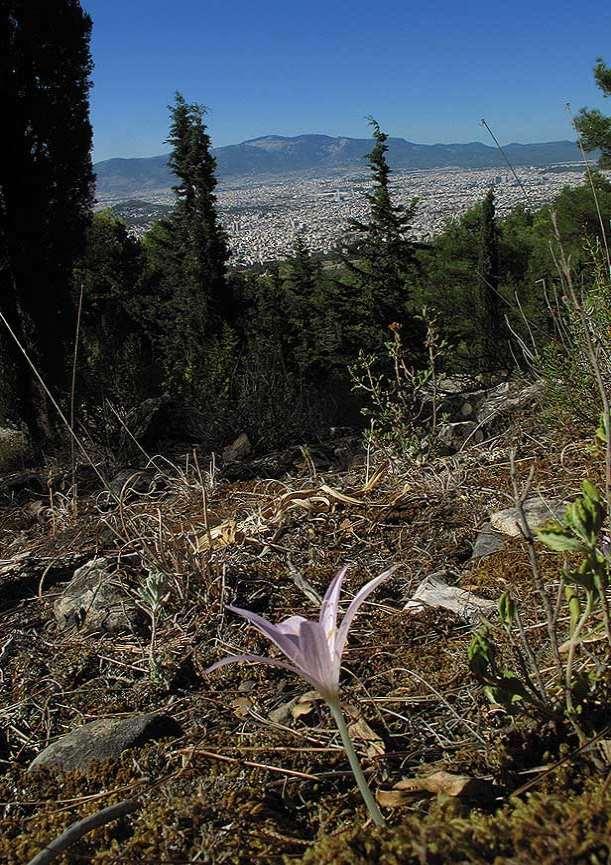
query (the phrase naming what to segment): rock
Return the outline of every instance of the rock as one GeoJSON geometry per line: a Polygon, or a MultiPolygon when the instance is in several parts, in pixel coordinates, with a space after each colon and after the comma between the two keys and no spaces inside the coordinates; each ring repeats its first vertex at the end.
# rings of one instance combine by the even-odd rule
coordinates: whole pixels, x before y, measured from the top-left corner
{"type": "Polygon", "coordinates": [[[223,453],[223,459],[225,463],[240,461],[248,458],[252,452],[252,447],[248,437],[245,433],[241,433],[231,444],[224,448],[223,453]]]}
{"type": "Polygon", "coordinates": [[[476,409],[474,401],[470,401],[466,400],[462,405],[460,412],[462,417],[469,418],[473,417],[476,409]]]}
{"type": "Polygon", "coordinates": [[[92,554],[92,549],[84,553],[80,551],[57,556],[51,563],[48,557],[29,552],[24,552],[17,554],[10,559],[0,563],[0,613],[12,607],[15,603],[23,598],[37,595],[41,584],[41,579],[44,573],[43,585],[45,590],[59,582],[65,582],[74,574],[75,568],[87,561],[92,554]]]}
{"type": "Polygon", "coordinates": [[[475,444],[480,443],[483,439],[483,432],[477,428],[477,424],[473,421],[461,421],[441,424],[437,432],[437,436],[440,441],[452,450],[459,450],[468,439],[470,444],[475,444]]]}
{"type": "Polygon", "coordinates": [[[476,539],[471,558],[473,560],[487,557],[501,550],[505,547],[505,540],[502,534],[495,530],[490,523],[486,523],[481,529],[476,539]]]}
{"type": "Polygon", "coordinates": [[[7,471],[18,466],[27,455],[29,450],[27,438],[24,433],[16,429],[0,427],[0,472],[7,471]]]}
{"type": "Polygon", "coordinates": [[[430,576],[424,579],[413,596],[403,609],[416,613],[427,607],[442,608],[450,610],[468,621],[476,623],[496,610],[497,602],[480,598],[472,593],[448,584],[440,578],[434,576],[430,576]]]}
{"type": "Polygon", "coordinates": [[[30,764],[29,770],[42,767],[55,767],[64,772],[88,767],[92,762],[100,760],[117,759],[124,750],[141,747],[147,742],[182,735],[182,730],[177,722],[169,716],[159,713],[135,714],[126,718],[100,719],[75,729],[49,745],[30,764]]]}
{"type": "MultiPolygon", "coordinates": [[[[565,508],[560,500],[547,501],[539,497],[532,497],[524,502],[523,509],[528,527],[532,531],[540,527],[550,520],[561,519],[565,508]]],[[[504,534],[513,537],[522,537],[521,521],[518,509],[514,507],[499,511],[491,515],[490,520],[491,527],[504,534]]]]}
{"type": "Polygon", "coordinates": [[[109,572],[111,560],[100,558],[90,561],[75,571],[72,579],[54,604],[54,614],[60,629],[76,627],[87,633],[98,631],[109,633],[119,633],[134,629],[138,619],[138,612],[134,603],[116,577],[109,572]]]}
{"type": "Polygon", "coordinates": [[[477,415],[478,422],[488,427],[500,420],[506,420],[508,416],[525,408],[534,406],[543,394],[544,387],[543,382],[536,382],[526,387],[520,388],[512,388],[509,382],[505,382],[487,391],[484,399],[480,404],[477,415]]]}

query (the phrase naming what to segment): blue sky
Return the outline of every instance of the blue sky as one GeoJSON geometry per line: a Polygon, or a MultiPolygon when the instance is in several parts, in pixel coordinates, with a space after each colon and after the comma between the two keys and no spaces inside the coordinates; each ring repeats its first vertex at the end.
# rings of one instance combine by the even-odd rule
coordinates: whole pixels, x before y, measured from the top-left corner
{"type": "Polygon", "coordinates": [[[377,3],[367,0],[185,0],[81,0],[94,21],[93,50],[95,65],[92,105],[96,160],[119,156],[147,156],[167,152],[168,104],[178,88],[189,101],[198,101],[209,107],[208,123],[215,145],[224,145],[270,133],[292,135],[311,131],[366,138],[368,130],[364,116],[373,113],[387,132],[419,143],[488,141],[478,122],[484,116],[502,141],[532,142],[572,137],[564,105],[569,100],[575,108],[587,105],[608,109],[593,82],[591,70],[596,57],[602,54],[611,63],[611,7],[602,0],[512,0],[389,0],[377,3]]]}

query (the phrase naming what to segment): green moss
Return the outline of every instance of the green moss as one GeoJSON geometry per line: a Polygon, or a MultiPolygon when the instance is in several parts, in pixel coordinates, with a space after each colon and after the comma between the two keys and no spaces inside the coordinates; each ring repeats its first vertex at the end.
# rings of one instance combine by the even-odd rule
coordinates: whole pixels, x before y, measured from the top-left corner
{"type": "Polygon", "coordinates": [[[598,779],[589,782],[581,794],[569,796],[565,789],[530,795],[523,801],[514,801],[490,816],[476,811],[464,816],[457,802],[437,803],[426,816],[411,816],[399,825],[386,830],[371,828],[355,828],[331,837],[325,836],[309,849],[300,861],[300,865],[453,865],[563,865],[607,865],[611,860],[611,787],[598,779]]]}

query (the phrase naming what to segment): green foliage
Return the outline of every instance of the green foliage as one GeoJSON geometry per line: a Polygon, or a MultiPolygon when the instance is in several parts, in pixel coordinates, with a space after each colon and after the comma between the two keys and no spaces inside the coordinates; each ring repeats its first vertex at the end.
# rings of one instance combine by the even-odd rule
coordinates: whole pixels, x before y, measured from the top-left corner
{"type": "Polygon", "coordinates": [[[532,793],[523,800],[513,799],[490,815],[478,810],[469,811],[455,801],[436,801],[428,812],[400,815],[398,824],[385,830],[359,826],[341,833],[325,834],[300,859],[301,865],[467,865],[561,865],[607,865],[611,852],[611,790],[602,777],[588,782],[582,792],[570,794],[557,778],[549,791],[532,793]]]}
{"type": "Polygon", "coordinates": [[[139,243],[129,235],[124,224],[109,211],[102,211],[95,215],[89,230],[86,249],[75,270],[75,307],[79,302],[79,295],[82,288],[82,300],[79,390],[86,399],[102,402],[106,399],[129,407],[149,395],[151,385],[151,346],[140,313],[143,298],[139,291],[144,265],[144,257],[139,243]]]}
{"type": "Polygon", "coordinates": [[[435,382],[439,360],[445,348],[445,343],[439,338],[436,318],[427,318],[426,308],[420,319],[426,327],[426,345],[429,357],[429,366],[419,370],[411,364],[409,352],[404,347],[400,325],[394,323],[390,327],[392,338],[385,343],[386,358],[381,358],[373,354],[368,355],[361,351],[350,369],[353,390],[361,395],[364,402],[361,412],[368,420],[367,441],[377,449],[383,450],[392,458],[409,458],[419,461],[432,455],[436,445],[435,435],[438,422],[435,389],[435,382]]]}
{"type": "Polygon", "coordinates": [[[339,292],[340,310],[347,346],[353,358],[360,349],[367,353],[381,351],[385,340],[385,328],[394,321],[402,325],[404,342],[415,356],[422,350],[423,332],[419,322],[412,314],[410,286],[414,277],[416,257],[416,247],[409,237],[416,206],[415,198],[407,207],[394,203],[387,159],[388,137],[372,117],[369,121],[373,131],[374,145],[368,157],[373,186],[366,198],[369,205],[369,217],[367,221],[352,220],[349,227],[348,241],[343,256],[343,263],[346,273],[344,280],[344,292],[339,292]]]}
{"type": "MultiPolygon", "coordinates": [[[[582,145],[586,151],[601,150],[600,164],[601,168],[611,168],[611,118],[598,110],[584,108],[580,112],[575,122],[575,126],[581,137],[582,145]]],[[[597,84],[605,97],[611,96],[611,67],[607,66],[603,60],[599,57],[594,68],[594,76],[597,84]]]]}
{"type": "MultiPolygon", "coordinates": [[[[468,649],[468,657],[470,669],[473,674],[483,685],[483,691],[485,695],[492,703],[503,706],[509,712],[515,704],[519,704],[523,701],[538,703],[536,696],[528,689],[519,676],[515,673],[501,666],[496,647],[486,628],[481,629],[474,634],[468,649]]],[[[507,598],[503,596],[499,605],[499,613],[504,626],[509,627],[507,622],[513,620],[515,608],[511,607],[511,616],[507,598]]]]}
{"type": "MultiPolygon", "coordinates": [[[[8,0],[0,8],[0,80],[2,84],[4,122],[0,150],[0,308],[27,349],[43,370],[47,381],[58,394],[67,387],[69,364],[67,360],[73,339],[75,316],[70,294],[72,266],[82,250],[93,201],[93,176],[90,153],[92,137],[88,111],[89,78],[92,68],[89,45],[92,22],[77,0],[32,4],[23,0],[8,0]]],[[[38,443],[51,433],[46,402],[18,351],[8,342],[15,370],[16,398],[22,414],[38,443]]]]}
{"type": "Polygon", "coordinates": [[[573,668],[577,647],[594,636],[611,641],[607,593],[611,563],[600,537],[606,514],[606,503],[602,494],[589,480],[583,480],[580,496],[567,506],[561,520],[552,522],[537,531],[537,537],[548,549],[572,557],[565,560],[561,575],[562,593],[558,595],[555,613],[551,603],[541,605],[549,634],[558,642],[558,624],[565,617],[569,622],[565,653],[562,660],[559,650],[555,648],[556,662],[551,665],[551,672],[545,680],[523,629],[518,607],[510,593],[506,592],[500,597],[498,613],[501,623],[510,640],[511,651],[518,668],[517,673],[502,667],[501,655],[490,625],[474,633],[468,652],[470,670],[482,684],[485,695],[492,702],[514,711],[526,702],[531,712],[543,718],[549,717],[566,718],[572,723],[580,739],[585,739],[583,709],[588,701],[602,700],[604,684],[601,668],[595,664],[577,671],[573,668]],[[597,621],[598,613],[602,618],[604,633],[597,621]],[[574,554],[579,554],[582,558],[575,563],[574,554]],[[562,597],[567,607],[562,609],[560,603],[562,597]]]}
{"type": "MultiPolygon", "coordinates": [[[[211,153],[211,143],[205,127],[203,106],[187,104],[181,94],[177,94],[175,104],[171,109],[172,121],[169,140],[172,150],[169,163],[177,178],[177,203],[169,218],[158,223],[150,233],[145,243],[146,271],[143,283],[144,307],[143,314],[163,372],[164,385],[171,393],[202,404],[200,383],[207,381],[211,355],[218,355],[219,348],[216,341],[229,321],[232,306],[230,285],[227,279],[226,268],[229,255],[225,233],[219,225],[216,210],[216,194],[215,161],[211,153]]],[[[210,381],[208,391],[217,384],[210,381]]]]}
{"type": "Polygon", "coordinates": [[[496,370],[505,366],[507,359],[507,335],[504,321],[505,309],[499,292],[500,270],[499,230],[496,222],[494,193],[491,189],[485,196],[481,209],[477,275],[478,279],[479,295],[477,307],[479,311],[478,319],[480,348],[482,364],[487,370],[496,370]]]}
{"type": "Polygon", "coordinates": [[[606,347],[611,326],[611,284],[605,263],[604,253],[598,248],[590,248],[591,265],[582,276],[583,287],[580,291],[581,316],[567,299],[568,292],[563,277],[555,291],[549,307],[554,314],[553,331],[542,345],[536,367],[546,386],[546,412],[550,422],[556,424],[577,423],[586,428],[597,425],[600,409],[597,375],[592,367],[590,345],[594,347],[599,374],[607,390],[611,389],[611,364],[606,347]]]}

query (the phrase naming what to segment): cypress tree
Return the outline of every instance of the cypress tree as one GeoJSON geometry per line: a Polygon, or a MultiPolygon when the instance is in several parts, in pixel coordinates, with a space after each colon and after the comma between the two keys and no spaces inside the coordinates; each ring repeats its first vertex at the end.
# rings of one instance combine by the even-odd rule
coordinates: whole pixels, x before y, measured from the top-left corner
{"type": "MultiPolygon", "coordinates": [[[[90,155],[92,139],[88,100],[92,64],[90,54],[91,20],[77,0],[5,0],[0,9],[0,91],[5,119],[0,142],[0,236],[1,240],[0,303],[3,312],[37,363],[50,386],[59,395],[67,382],[67,366],[74,326],[74,311],[71,302],[71,274],[74,263],[83,249],[92,206],[94,180],[90,155]]],[[[14,353],[20,410],[38,441],[50,432],[45,398],[18,352],[14,353]]]]}
{"type": "Polygon", "coordinates": [[[416,247],[409,237],[416,206],[415,198],[407,206],[394,203],[390,181],[391,171],[387,161],[388,137],[374,119],[370,118],[374,144],[368,158],[374,188],[365,196],[370,208],[368,221],[352,220],[349,227],[349,240],[343,259],[354,289],[349,300],[350,309],[345,310],[349,321],[352,317],[352,348],[379,349],[387,338],[386,327],[395,320],[402,325],[408,347],[417,352],[422,335],[421,329],[409,309],[409,281],[414,268],[416,247]]]}
{"type": "Polygon", "coordinates": [[[158,299],[163,315],[158,318],[168,383],[179,389],[193,390],[206,367],[206,352],[211,340],[220,334],[232,315],[232,297],[227,272],[229,252],[226,234],[218,222],[215,173],[216,162],[211,152],[211,143],[204,121],[205,110],[201,105],[187,103],[182,95],[178,93],[171,110],[171,127],[168,141],[173,146],[169,164],[177,178],[175,189],[177,201],[171,216],[155,229],[149,240],[149,254],[159,286],[158,299]]]}
{"type": "Polygon", "coordinates": [[[173,217],[184,250],[186,271],[194,288],[208,311],[211,329],[215,329],[229,317],[232,306],[226,272],[229,255],[227,235],[218,222],[216,188],[216,161],[211,152],[211,141],[204,122],[205,108],[197,104],[187,104],[181,94],[177,94],[175,105],[172,109],[172,124],[169,139],[172,149],[169,165],[180,181],[174,188],[177,196],[177,204],[173,217]]]}
{"type": "Polygon", "coordinates": [[[484,199],[481,210],[478,267],[479,309],[481,352],[484,368],[490,370],[499,369],[507,358],[506,345],[507,337],[504,316],[505,312],[499,290],[499,232],[496,220],[494,191],[489,190],[484,199]]]}
{"type": "Polygon", "coordinates": [[[84,390],[99,406],[107,397],[126,406],[151,395],[155,378],[151,363],[150,345],[145,333],[140,309],[143,299],[141,281],[144,261],[142,249],[138,240],[129,234],[124,223],[108,209],[95,214],[89,230],[86,249],[75,270],[75,287],[83,290],[84,300],[81,319],[81,357],[83,361],[84,390]],[[146,388],[135,386],[145,378],[142,371],[146,365],[146,388]]]}

